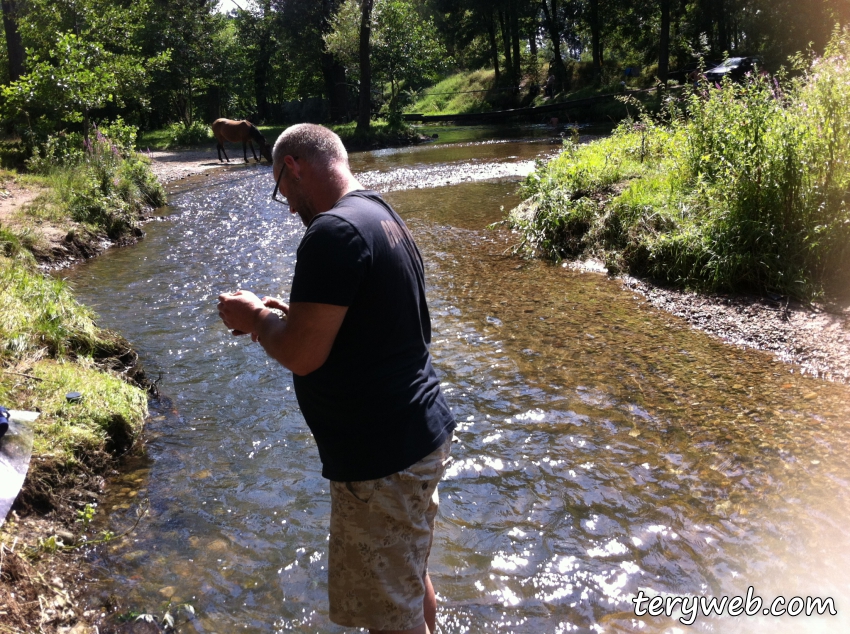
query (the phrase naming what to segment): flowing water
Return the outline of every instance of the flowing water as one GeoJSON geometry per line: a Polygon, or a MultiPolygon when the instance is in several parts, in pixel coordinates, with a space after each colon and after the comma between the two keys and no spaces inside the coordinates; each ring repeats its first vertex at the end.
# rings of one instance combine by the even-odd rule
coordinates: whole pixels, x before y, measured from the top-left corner
{"type": "MultiPolygon", "coordinates": [[[[487,141],[488,130],[438,131],[455,143],[353,155],[352,167],[369,187],[386,185],[387,198],[407,221],[426,260],[436,368],[458,422],[452,462],[441,488],[441,509],[430,567],[440,606],[442,632],[683,632],[690,629],[672,617],[635,616],[629,599],[642,590],[648,595],[745,595],[749,586],[769,605],[775,596],[833,597],[838,615],[699,618],[691,628],[701,632],[850,632],[850,584],[848,387],[803,376],[764,353],[732,348],[653,308],[605,276],[511,257],[511,234],[485,228],[518,202],[516,181],[533,167],[533,160],[558,151],[544,129],[527,129],[514,140],[487,141]]],[[[173,192],[167,217],[150,225],[140,245],[110,252],[69,274],[81,300],[95,307],[105,324],[130,337],[167,399],[153,404],[145,457],[114,481],[100,527],[119,533],[134,525],[137,509],[149,503],[149,511],[133,532],[92,554],[98,579],[90,585],[91,601],[162,615],[168,604],[190,603],[197,613],[181,632],[342,632],[327,619],[326,589],[328,493],[312,438],[300,414],[288,372],[268,360],[257,345],[228,334],[215,313],[217,294],[239,288],[287,298],[302,225],[286,209],[267,201],[272,185],[268,166],[231,168],[173,192]]]]}

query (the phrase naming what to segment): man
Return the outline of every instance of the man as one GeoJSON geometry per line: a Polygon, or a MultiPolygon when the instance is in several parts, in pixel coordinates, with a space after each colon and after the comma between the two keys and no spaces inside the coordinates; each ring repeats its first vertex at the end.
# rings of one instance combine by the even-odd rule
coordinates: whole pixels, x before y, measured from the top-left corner
{"type": "Polygon", "coordinates": [[[270,356],[292,371],[298,403],[317,443],[325,477],[331,481],[331,515],[328,582],[331,620],[343,626],[368,628],[372,632],[435,632],[436,598],[426,569],[437,508],[437,483],[444,473],[455,423],[433,370],[429,349],[431,331],[424,286],[424,267],[419,253],[402,219],[374,192],[364,190],[349,169],[347,154],[338,136],[322,126],[301,123],[282,132],[273,149],[274,200],[283,195],[308,228],[299,246],[289,305],[275,298],[260,299],[245,290],[219,296],[219,315],[234,335],[249,334],[270,356]]]}

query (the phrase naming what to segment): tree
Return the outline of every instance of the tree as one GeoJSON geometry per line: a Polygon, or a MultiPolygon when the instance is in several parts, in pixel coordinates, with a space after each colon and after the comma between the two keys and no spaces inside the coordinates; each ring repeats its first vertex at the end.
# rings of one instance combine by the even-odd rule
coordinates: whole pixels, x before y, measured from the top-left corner
{"type": "Polygon", "coordinates": [[[558,92],[569,88],[569,83],[561,51],[561,32],[557,0],[541,0],[545,25],[552,45],[555,86],[554,92],[558,92]]]}
{"type": "Polygon", "coordinates": [[[361,0],[361,8],[359,38],[359,54],[360,88],[359,104],[356,133],[365,135],[369,131],[371,116],[371,75],[370,42],[372,26],[372,15],[373,0],[361,0]]]}
{"type": "Polygon", "coordinates": [[[25,115],[30,127],[36,119],[43,118],[48,125],[67,124],[82,124],[83,135],[88,136],[91,112],[111,104],[121,106],[145,92],[150,70],[165,60],[167,56],[144,58],[136,41],[136,36],[150,5],[143,0],[125,8],[100,0],[82,0],[75,2],[55,2],[48,0],[29,0],[26,13],[20,17],[19,27],[30,52],[27,73],[3,88],[8,115],[25,115]]]}
{"type": "Polygon", "coordinates": [[[405,0],[379,0],[376,7],[376,28],[372,53],[376,75],[391,88],[388,108],[391,124],[399,124],[402,105],[400,98],[402,87],[420,87],[424,81],[435,79],[438,71],[442,69],[448,60],[445,49],[439,41],[433,22],[418,15],[413,6],[405,0]]]}
{"type": "Polygon", "coordinates": [[[324,38],[330,52],[360,80],[360,106],[357,130],[362,131],[368,130],[367,112],[364,100],[368,99],[368,113],[371,117],[371,77],[373,73],[377,81],[389,87],[388,111],[391,125],[400,123],[402,89],[421,86],[423,82],[435,78],[435,74],[446,64],[447,56],[432,20],[422,17],[408,0],[376,0],[370,11],[368,30],[364,29],[364,4],[373,0],[361,0],[359,7],[354,0],[345,1],[331,21],[332,29],[324,38]],[[364,80],[364,60],[370,76],[364,80]]]}
{"type": "Polygon", "coordinates": [[[4,27],[6,39],[9,62],[9,77],[10,81],[17,81],[23,73],[25,53],[20,33],[18,27],[18,3],[14,0],[2,0],[2,7],[4,27]]]}
{"type": "Polygon", "coordinates": [[[224,27],[224,17],[214,12],[216,3],[208,0],[153,0],[152,12],[144,22],[143,40],[146,53],[153,56],[168,51],[168,61],[157,69],[154,75],[152,95],[157,113],[157,124],[177,120],[188,126],[195,121],[196,101],[201,97],[205,96],[217,74],[217,66],[228,59],[215,45],[228,41],[216,37],[224,27]]]}
{"type": "Polygon", "coordinates": [[[667,85],[669,68],[670,36],[670,8],[671,0],[660,0],[661,18],[660,40],[659,45],[658,78],[665,87],[667,85]]]}

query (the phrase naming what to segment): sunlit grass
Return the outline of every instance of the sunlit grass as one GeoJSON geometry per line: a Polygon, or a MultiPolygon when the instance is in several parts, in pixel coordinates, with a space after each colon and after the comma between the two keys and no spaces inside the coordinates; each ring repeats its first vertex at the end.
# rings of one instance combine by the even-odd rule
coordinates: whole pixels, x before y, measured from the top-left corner
{"type": "Polygon", "coordinates": [[[0,403],[11,409],[40,411],[41,415],[35,427],[34,455],[41,459],[50,458],[51,467],[79,462],[91,464],[96,453],[98,464],[112,451],[125,447],[140,432],[147,410],[147,398],[144,391],[99,366],[102,361],[124,355],[130,348],[119,334],[97,327],[94,312],[75,300],[66,282],[43,274],[37,269],[33,260],[9,232],[0,230],[0,243],[7,255],[0,256],[0,300],[3,306],[3,318],[0,322],[0,403]],[[80,403],[69,404],[64,397],[69,391],[80,391],[85,396],[80,403]]]}
{"type": "Polygon", "coordinates": [[[819,296],[833,282],[842,280],[850,266],[850,70],[847,31],[837,34],[822,60],[816,60],[800,78],[780,84],[762,76],[741,85],[727,83],[720,89],[709,87],[688,93],[661,121],[644,114],[639,120],[623,123],[611,137],[585,146],[568,145],[559,157],[537,170],[524,183],[525,203],[511,213],[510,221],[522,234],[521,250],[554,258],[595,256],[604,260],[612,271],[626,271],[686,287],[718,291],[776,292],[805,299],[819,296]]]}
{"type": "Polygon", "coordinates": [[[404,111],[422,114],[452,114],[491,111],[492,107],[487,100],[488,94],[495,86],[495,73],[491,68],[474,71],[458,73],[447,78],[435,85],[422,91],[414,103],[407,107],[404,111]]]}

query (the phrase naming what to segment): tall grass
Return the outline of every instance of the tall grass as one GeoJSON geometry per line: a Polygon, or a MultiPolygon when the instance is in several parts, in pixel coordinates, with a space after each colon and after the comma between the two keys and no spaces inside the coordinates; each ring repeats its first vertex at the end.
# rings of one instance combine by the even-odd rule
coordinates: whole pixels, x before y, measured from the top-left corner
{"type": "Polygon", "coordinates": [[[165,204],[165,191],[150,170],[148,159],[132,150],[134,138],[130,138],[124,130],[116,130],[115,139],[107,137],[99,130],[85,142],[79,134],[58,135],[49,138],[40,148],[36,148],[28,163],[29,170],[40,176],[40,183],[48,189],[28,210],[32,216],[60,222],[67,218],[85,225],[96,232],[103,231],[111,238],[116,238],[127,232],[145,209],[165,204]]]}
{"type": "Polygon", "coordinates": [[[800,298],[817,297],[829,284],[847,275],[850,253],[850,31],[837,30],[823,57],[810,59],[801,75],[794,80],[756,76],[741,84],[700,87],[689,92],[678,104],[670,102],[661,121],[647,116],[623,123],[610,138],[585,146],[569,146],[557,159],[541,167],[523,184],[527,200],[511,214],[511,223],[522,232],[522,249],[552,258],[595,256],[603,258],[612,270],[623,270],[691,288],[719,291],[777,292],[800,298]]]}
{"type": "Polygon", "coordinates": [[[110,364],[120,357],[131,356],[128,343],[116,333],[97,327],[93,311],[77,303],[65,282],[45,275],[38,270],[33,259],[15,243],[15,235],[0,230],[0,241],[7,255],[0,255],[0,300],[3,306],[3,318],[0,322],[0,403],[10,408],[41,411],[41,416],[35,425],[34,453],[37,457],[28,479],[30,486],[39,486],[43,469],[65,471],[74,464],[84,464],[91,468],[101,468],[109,459],[109,453],[124,451],[140,431],[147,411],[147,400],[144,392],[101,366],[110,364]],[[81,391],[85,398],[79,406],[67,404],[65,394],[70,391],[81,391]]]}
{"type": "Polygon", "coordinates": [[[8,408],[40,411],[41,415],[35,425],[34,458],[21,499],[46,511],[57,501],[53,490],[97,473],[131,445],[141,429],[148,408],[145,391],[129,383],[121,373],[136,359],[127,342],[119,334],[97,327],[94,312],[76,302],[66,282],[41,273],[31,252],[36,246],[39,234],[32,220],[47,218],[54,227],[78,227],[70,220],[83,225],[95,236],[117,237],[133,226],[142,208],[162,204],[165,194],[144,160],[131,150],[136,130],[114,123],[110,138],[98,131],[85,145],[80,135],[57,135],[48,139],[32,156],[28,165],[35,175],[26,177],[47,189],[30,207],[18,213],[13,226],[0,227],[0,303],[3,307],[0,322],[0,403],[8,408]],[[65,393],[78,390],[84,394],[82,403],[68,404],[65,393]]]}

